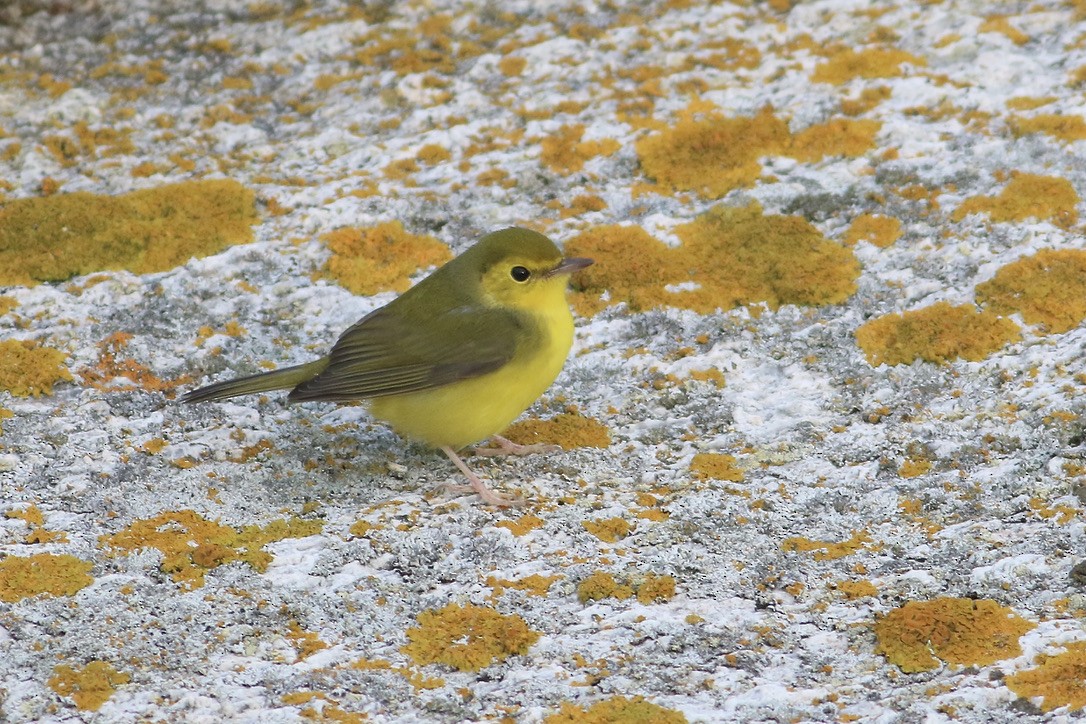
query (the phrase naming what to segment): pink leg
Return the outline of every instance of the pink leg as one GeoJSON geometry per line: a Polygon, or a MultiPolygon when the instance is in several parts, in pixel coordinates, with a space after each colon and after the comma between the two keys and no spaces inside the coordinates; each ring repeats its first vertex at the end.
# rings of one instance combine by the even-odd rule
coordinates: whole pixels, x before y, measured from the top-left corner
{"type": "Polygon", "coordinates": [[[446,486],[452,490],[470,490],[478,494],[484,503],[500,507],[518,507],[524,505],[526,501],[522,498],[508,498],[500,495],[489,489],[479,477],[469,469],[452,448],[445,446],[441,449],[465,476],[469,480],[470,486],[458,486],[452,485],[446,486]]]}

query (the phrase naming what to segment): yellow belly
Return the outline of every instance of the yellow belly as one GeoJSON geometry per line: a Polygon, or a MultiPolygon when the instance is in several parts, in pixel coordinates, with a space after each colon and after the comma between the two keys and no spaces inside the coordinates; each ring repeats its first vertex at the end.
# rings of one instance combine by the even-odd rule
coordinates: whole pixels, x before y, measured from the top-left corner
{"type": "Polygon", "coordinates": [[[541,328],[547,330],[547,339],[530,354],[519,354],[495,372],[430,390],[376,398],[369,401],[369,409],[374,416],[389,423],[399,435],[437,447],[448,446],[456,450],[501,432],[548,388],[562,369],[572,343],[574,322],[564,302],[560,312],[541,320],[541,328]]]}

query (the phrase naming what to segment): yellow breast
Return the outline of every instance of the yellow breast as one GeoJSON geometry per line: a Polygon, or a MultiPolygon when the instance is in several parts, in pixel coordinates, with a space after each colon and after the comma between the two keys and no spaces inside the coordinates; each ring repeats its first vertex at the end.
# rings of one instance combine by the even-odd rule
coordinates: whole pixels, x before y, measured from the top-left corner
{"type": "Polygon", "coordinates": [[[573,321],[563,293],[553,302],[549,300],[531,311],[542,337],[536,344],[524,345],[507,364],[492,373],[433,389],[372,399],[368,407],[374,416],[389,423],[401,436],[437,447],[447,446],[458,449],[500,433],[548,388],[562,369],[573,341],[573,321]]]}

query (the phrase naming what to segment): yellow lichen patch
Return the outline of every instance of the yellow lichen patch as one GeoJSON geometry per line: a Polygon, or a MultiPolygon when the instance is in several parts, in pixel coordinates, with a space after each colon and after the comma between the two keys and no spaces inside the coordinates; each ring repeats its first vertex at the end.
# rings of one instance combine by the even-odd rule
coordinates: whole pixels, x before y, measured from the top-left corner
{"type": "Polygon", "coordinates": [[[18,306],[18,302],[14,297],[6,295],[0,295],[0,316],[3,316],[18,306]]]}
{"type": "Polygon", "coordinates": [[[85,367],[77,371],[84,385],[105,391],[129,388],[128,384],[116,385],[117,378],[124,379],[147,391],[165,391],[172,390],[188,381],[190,377],[186,376],[172,380],[165,380],[153,374],[150,368],[130,357],[118,358],[122,351],[132,339],[132,333],[116,332],[109,335],[98,344],[99,354],[98,363],[93,367],[85,367]]]}
{"type": "Polygon", "coordinates": [[[810,127],[795,135],[787,154],[803,162],[814,162],[829,156],[839,156],[852,157],[859,156],[875,147],[875,137],[881,127],[881,122],[870,120],[834,119],[826,123],[810,127]]]}
{"type": "Polygon", "coordinates": [[[472,605],[447,604],[443,609],[425,611],[418,616],[418,626],[410,628],[405,632],[410,642],[400,649],[419,665],[441,663],[463,671],[476,671],[514,655],[523,655],[539,639],[540,634],[530,629],[522,618],[516,615],[503,615],[491,608],[472,605]]]}
{"type": "Polygon", "coordinates": [[[394,666],[387,659],[358,659],[351,664],[351,668],[365,671],[376,670],[387,670],[402,676],[409,682],[416,691],[436,689],[445,685],[445,680],[440,677],[428,677],[409,667],[394,666]]]}
{"type": "Polygon", "coordinates": [[[542,150],[540,158],[543,164],[556,173],[567,174],[579,171],[584,167],[585,162],[596,156],[612,154],[620,148],[620,144],[612,138],[594,141],[581,141],[585,130],[584,125],[564,125],[553,135],[544,138],[541,142],[542,150]]]}
{"type": "Polygon", "coordinates": [[[92,583],[93,579],[89,574],[93,564],[66,553],[59,555],[41,553],[30,556],[8,556],[0,560],[0,601],[11,603],[43,593],[55,596],[70,596],[92,583]]]}
{"type": "Polygon", "coordinates": [[[239,530],[206,519],[192,510],[165,512],[153,518],[137,521],[118,533],[100,536],[100,542],[114,549],[120,554],[146,548],[156,548],[162,552],[164,558],[159,568],[185,589],[202,587],[207,570],[235,561],[245,562],[259,572],[264,572],[273,557],[262,549],[269,543],[289,538],[298,538],[318,534],[324,525],[322,521],[293,518],[289,520],[276,520],[263,527],[251,525],[239,530]]]}
{"type": "Polygon", "coordinates": [[[1018,137],[1036,133],[1042,133],[1069,142],[1086,139],[1086,121],[1079,115],[1045,114],[1039,114],[1031,117],[1015,116],[1010,117],[1007,122],[1012,132],[1018,137]]]}
{"type": "Polygon", "coordinates": [[[627,521],[621,518],[611,518],[592,521],[583,521],[582,524],[585,530],[600,540],[609,543],[614,543],[629,535],[633,531],[633,526],[627,521]]]}
{"type": "Polygon", "coordinates": [[[1076,508],[1066,504],[1057,504],[1053,506],[1049,505],[1043,498],[1038,497],[1034,497],[1029,500],[1029,507],[1037,516],[1043,519],[1051,520],[1060,525],[1065,525],[1076,517],[1080,511],[1076,508]]]}
{"type": "Polygon", "coordinates": [[[848,556],[867,547],[872,542],[870,537],[866,531],[853,531],[851,537],[844,541],[824,541],[812,540],[802,537],[789,537],[782,542],[781,549],[787,552],[814,552],[814,560],[833,560],[848,556]]]}
{"type": "Polygon", "coordinates": [[[14,417],[14,412],[11,410],[6,408],[0,407],[0,434],[3,434],[3,426],[2,424],[4,419],[8,419],[14,417]]]}
{"type": "Polygon", "coordinates": [[[1002,15],[993,15],[988,18],[978,27],[978,33],[992,32],[999,33],[1004,35],[1016,45],[1023,45],[1029,42],[1030,38],[1027,34],[1016,28],[1011,25],[1006,16],[1002,15]]]}
{"type": "Polygon", "coordinates": [[[607,598],[614,598],[620,600],[626,600],[635,594],[630,586],[618,583],[612,574],[602,571],[598,571],[586,577],[578,586],[577,591],[578,598],[582,604],[607,598]]]}
{"type": "Polygon", "coordinates": [[[452,257],[448,247],[430,235],[414,235],[407,232],[398,220],[367,228],[343,228],[326,233],[321,237],[332,253],[326,267],[326,276],[331,277],[353,293],[369,295],[384,291],[406,292],[410,285],[410,275],[422,268],[442,264],[452,257]]]}
{"type": "Polygon", "coordinates": [[[983,666],[1022,654],[1017,639],[1036,625],[1017,616],[1012,610],[989,599],[972,599],[941,597],[929,601],[911,602],[891,611],[875,623],[874,630],[878,643],[876,650],[907,674],[936,669],[940,660],[948,664],[963,666],[983,666]]]}
{"type": "Polygon", "coordinates": [[[513,424],[501,434],[515,443],[524,445],[542,443],[558,444],[564,450],[589,447],[606,449],[611,443],[610,432],[604,424],[593,418],[586,417],[575,411],[559,414],[547,420],[535,419],[522,420],[513,424]]]}
{"type": "Polygon", "coordinates": [[[903,75],[900,65],[907,63],[916,66],[926,66],[925,60],[902,50],[890,48],[873,48],[857,51],[845,48],[817,66],[812,75],[812,81],[842,85],[855,78],[867,79],[897,77],[903,75]]]}
{"type": "Polygon", "coordinates": [[[1070,182],[1064,178],[1014,172],[1010,181],[998,196],[977,196],[966,199],[952,214],[952,220],[959,221],[973,213],[987,213],[993,222],[1011,222],[1029,219],[1047,220],[1060,227],[1067,228],[1077,221],[1076,205],[1080,199],[1070,182]]]}
{"type": "Polygon", "coordinates": [[[638,695],[631,698],[616,696],[596,703],[587,707],[581,707],[569,702],[563,702],[558,712],[545,717],[543,724],[684,724],[688,721],[684,714],[655,704],[638,695]]]}
{"type": "Polygon", "coordinates": [[[289,624],[287,633],[285,635],[296,651],[298,660],[303,660],[307,658],[318,651],[328,648],[327,644],[319,638],[319,635],[313,632],[304,630],[297,622],[292,620],[289,624]]]}
{"type": "Polygon", "coordinates": [[[129,682],[131,678],[129,674],[118,671],[107,662],[96,660],[79,669],[63,664],[54,667],[54,676],[47,681],[48,685],[56,694],[73,699],[78,710],[97,711],[113,694],[119,686],[129,682]]]}
{"type": "Polygon", "coordinates": [[[860,598],[877,596],[878,590],[871,582],[866,580],[856,581],[846,581],[838,581],[834,587],[843,594],[847,600],[855,600],[860,598]]]}
{"type": "Polygon", "coordinates": [[[1013,322],[990,311],[978,311],[973,305],[953,306],[946,302],[939,302],[931,306],[898,314],[888,314],[865,323],[856,332],[856,339],[871,365],[888,364],[909,364],[918,359],[941,364],[959,358],[974,361],[982,360],[1005,345],[1020,338],[1021,331],[1013,322]]]}
{"type": "Polygon", "coordinates": [[[664,306],[687,308],[704,313],[762,301],[774,310],[783,304],[819,305],[840,303],[853,293],[860,268],[852,251],[825,238],[807,221],[797,216],[764,215],[758,203],[739,208],[718,206],[674,230],[684,244],[671,250],[638,227],[607,226],[590,229],[566,243],[566,253],[594,258],[597,263],[574,277],[574,303],[581,312],[590,315],[604,306],[601,297],[608,294],[610,304],[625,302],[635,311],[664,306]]]}
{"type": "MultiPolygon", "coordinates": [[[[44,517],[41,511],[37,506],[32,504],[20,510],[8,511],[4,516],[10,519],[19,519],[25,521],[30,529],[23,541],[27,544],[41,544],[53,542],[67,542],[67,535],[63,532],[50,531],[44,527],[44,517]]],[[[2,409],[0,411],[0,420],[4,417],[2,409]]]]}
{"type": "Polygon", "coordinates": [[[52,386],[56,382],[73,380],[72,375],[64,364],[67,355],[58,350],[40,346],[35,341],[1,340],[0,345],[0,390],[4,390],[18,397],[39,396],[43,394],[52,394],[52,386]]]}
{"type": "Polygon", "coordinates": [[[905,460],[899,468],[898,473],[901,477],[908,479],[918,477],[927,473],[931,469],[932,465],[930,461],[925,459],[914,459],[910,458],[905,460]]]}
{"type": "Polygon", "coordinates": [[[862,214],[855,219],[845,236],[845,242],[850,246],[862,241],[870,243],[880,248],[886,248],[892,245],[901,235],[901,223],[899,219],[878,214],[862,214]]]}
{"type": "Polygon", "coordinates": [[[57,281],[103,269],[127,269],[139,274],[168,270],[192,258],[213,254],[230,245],[252,241],[251,225],[257,221],[252,191],[232,180],[187,181],[110,197],[82,192],[11,201],[0,210],[0,285],[29,285],[44,281],[57,281]]]}
{"type": "Polygon", "coordinates": [[[532,514],[526,514],[514,521],[507,520],[498,522],[495,526],[508,529],[513,535],[519,537],[525,535],[531,531],[539,528],[543,526],[544,522],[541,518],[532,514]]]}
{"type": "Polygon", "coordinates": [[[976,300],[1000,314],[1020,313],[1027,323],[1043,325],[1049,333],[1063,333],[1079,325],[1086,317],[1086,250],[1042,250],[1036,254],[1008,264],[1001,268],[992,279],[976,287],[976,300]]]}
{"type": "Polygon", "coordinates": [[[1080,641],[1066,645],[1066,652],[1054,655],[1040,654],[1035,661],[1036,667],[1009,675],[1002,682],[1018,696],[1026,698],[1043,697],[1040,707],[1046,713],[1061,707],[1067,707],[1071,711],[1079,711],[1086,707],[1086,642],[1080,641]]]}
{"type": "Polygon", "coordinates": [[[676,588],[676,581],[672,576],[668,575],[647,574],[636,586],[636,596],[639,602],[645,605],[669,600],[675,596],[676,588]]]}
{"type": "Polygon", "coordinates": [[[741,482],[744,478],[744,471],[738,467],[736,458],[730,454],[710,453],[699,453],[694,455],[690,465],[691,472],[700,480],[711,479],[735,482],[741,482]]]}
{"type": "Polygon", "coordinates": [[[515,580],[499,579],[490,575],[485,582],[494,590],[490,600],[495,600],[501,596],[505,590],[518,590],[525,591],[530,595],[542,597],[546,595],[551,585],[562,577],[561,575],[545,576],[538,574],[532,574],[521,579],[515,580]]]}
{"type": "Polygon", "coordinates": [[[756,116],[749,118],[727,118],[718,114],[712,114],[701,120],[686,117],[670,128],[639,140],[636,149],[644,173],[656,182],[666,192],[695,191],[707,199],[720,198],[732,190],[751,186],[761,173],[760,157],[781,153],[791,140],[787,124],[776,116],[771,108],[767,107],[756,116]]]}

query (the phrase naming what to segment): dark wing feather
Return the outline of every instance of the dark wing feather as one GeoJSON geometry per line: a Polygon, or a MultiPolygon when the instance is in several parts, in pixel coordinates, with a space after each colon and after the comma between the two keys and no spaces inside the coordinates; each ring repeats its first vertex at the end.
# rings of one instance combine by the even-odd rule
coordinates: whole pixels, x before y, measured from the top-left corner
{"type": "Polygon", "coordinates": [[[528,321],[512,312],[496,308],[471,305],[458,306],[423,319],[404,318],[394,304],[372,312],[346,331],[330,351],[328,368],[314,378],[297,386],[289,395],[290,401],[340,401],[407,393],[441,386],[497,370],[513,357],[517,340],[528,321]]]}

